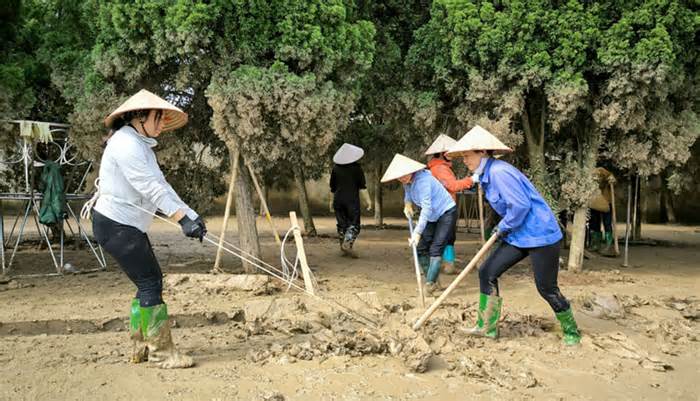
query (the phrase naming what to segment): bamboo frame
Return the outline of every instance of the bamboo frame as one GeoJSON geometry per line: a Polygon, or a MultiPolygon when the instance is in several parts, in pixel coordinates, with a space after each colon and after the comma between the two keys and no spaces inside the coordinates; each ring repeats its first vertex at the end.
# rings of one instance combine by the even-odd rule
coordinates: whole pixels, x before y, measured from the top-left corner
{"type": "Polygon", "coordinates": [[[257,192],[260,199],[261,205],[266,218],[273,232],[275,240],[278,246],[281,246],[281,241],[279,235],[271,217],[267,203],[252,167],[249,163],[245,162],[246,165],[249,172],[255,188],[257,192]]]}
{"type": "Polygon", "coordinates": [[[232,172],[225,208],[217,250],[214,265],[212,271],[214,273],[224,272],[223,271],[220,266],[223,247],[225,239],[225,235],[230,214],[231,205],[238,171],[239,159],[240,154],[238,149],[236,149],[234,155],[232,168],[232,172]]]}

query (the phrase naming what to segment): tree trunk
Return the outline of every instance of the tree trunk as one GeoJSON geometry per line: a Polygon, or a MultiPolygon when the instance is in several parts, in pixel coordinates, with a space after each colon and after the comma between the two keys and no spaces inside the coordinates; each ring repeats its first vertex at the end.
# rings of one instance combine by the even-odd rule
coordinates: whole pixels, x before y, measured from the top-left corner
{"type": "MultiPolygon", "coordinates": [[[[574,133],[580,140],[577,151],[579,167],[584,174],[592,174],[597,162],[600,144],[602,137],[601,133],[596,125],[589,121],[579,121],[574,129],[574,133]]],[[[569,253],[568,268],[574,272],[581,272],[583,265],[583,261],[585,246],[587,213],[588,211],[588,200],[581,200],[582,202],[575,206],[574,215],[569,253]]]]}
{"type": "Polygon", "coordinates": [[[662,189],[663,193],[663,199],[667,222],[671,224],[676,224],[677,222],[673,206],[672,197],[670,193],[669,194],[667,189],[662,189]]]}
{"type": "Polygon", "coordinates": [[[523,112],[521,114],[521,120],[525,136],[525,140],[527,148],[530,178],[533,184],[545,198],[549,197],[545,187],[546,168],[544,155],[546,112],[546,99],[543,91],[539,90],[533,90],[526,98],[523,112]]]}
{"type": "Polygon", "coordinates": [[[302,168],[298,165],[293,166],[294,178],[299,198],[299,204],[304,223],[304,230],[307,235],[316,237],[317,233],[311,213],[305,184],[305,180],[302,168]]]}
{"type": "Polygon", "coordinates": [[[573,272],[579,272],[582,270],[585,244],[585,238],[586,234],[585,231],[587,216],[587,208],[577,208],[574,213],[574,219],[572,229],[572,233],[569,254],[568,265],[568,269],[573,272]]]}
{"type": "MultiPolygon", "coordinates": [[[[258,258],[260,257],[260,247],[256,223],[256,212],[254,206],[252,183],[248,172],[241,157],[239,164],[235,184],[236,188],[235,195],[235,201],[236,217],[239,235],[240,247],[249,254],[253,255],[258,258]]],[[[245,273],[255,273],[258,269],[248,262],[241,260],[245,273]]],[[[231,150],[229,154],[234,154],[231,150]]],[[[250,259],[249,255],[245,255],[250,259]]]]}
{"type": "Polygon", "coordinates": [[[375,168],[374,172],[372,176],[374,188],[374,206],[374,215],[375,225],[379,230],[383,225],[383,190],[382,185],[380,181],[382,173],[382,164],[378,163],[375,168]]]}

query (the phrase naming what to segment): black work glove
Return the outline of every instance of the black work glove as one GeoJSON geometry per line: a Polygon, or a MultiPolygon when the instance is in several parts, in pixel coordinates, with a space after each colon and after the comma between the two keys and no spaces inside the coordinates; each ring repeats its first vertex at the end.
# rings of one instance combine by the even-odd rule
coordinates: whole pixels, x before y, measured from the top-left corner
{"type": "Polygon", "coordinates": [[[206,227],[201,217],[197,217],[194,221],[186,215],[177,222],[181,225],[181,227],[184,235],[191,238],[197,238],[202,242],[205,235],[206,235],[207,231],[206,227]]]}
{"type": "Polygon", "coordinates": [[[508,235],[508,232],[500,229],[498,226],[497,227],[496,225],[492,231],[492,235],[496,235],[498,239],[499,240],[500,240],[508,235]]]}

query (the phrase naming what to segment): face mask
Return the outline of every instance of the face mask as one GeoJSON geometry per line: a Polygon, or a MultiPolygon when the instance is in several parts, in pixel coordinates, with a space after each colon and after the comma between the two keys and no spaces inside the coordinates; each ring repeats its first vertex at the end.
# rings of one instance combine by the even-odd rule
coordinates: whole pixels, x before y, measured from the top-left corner
{"type": "Polygon", "coordinates": [[[480,176],[482,173],[485,167],[486,161],[487,163],[488,158],[482,158],[479,165],[472,175],[472,178],[475,183],[479,183],[480,176]]]}
{"type": "Polygon", "coordinates": [[[139,131],[135,129],[136,128],[130,126],[133,130],[138,138],[147,145],[152,148],[156,146],[157,146],[158,142],[155,138],[147,137],[139,133],[139,131]]]}
{"type": "Polygon", "coordinates": [[[139,134],[139,139],[143,141],[145,143],[150,147],[152,148],[158,145],[158,143],[156,139],[154,138],[147,137],[140,135],[139,134]]]}

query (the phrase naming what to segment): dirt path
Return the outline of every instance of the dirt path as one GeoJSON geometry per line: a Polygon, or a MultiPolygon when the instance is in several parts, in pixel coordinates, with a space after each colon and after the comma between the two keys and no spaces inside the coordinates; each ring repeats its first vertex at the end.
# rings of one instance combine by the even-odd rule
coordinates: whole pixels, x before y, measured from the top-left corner
{"type": "MultiPolygon", "coordinates": [[[[356,246],[362,257],[356,260],[339,257],[331,219],[318,219],[317,228],[329,238],[306,239],[307,253],[324,295],[368,314],[381,323],[385,330],[374,330],[343,318],[303,296],[281,292],[260,295],[223,288],[199,288],[179,275],[205,272],[212,266],[213,249],[181,238],[177,232],[158,224],[151,235],[166,276],[165,298],[179,326],[173,330],[179,345],[198,360],[197,368],[180,371],[166,371],[125,363],[128,347],[124,325],[129,300],[135,291],[127,278],[112,265],[107,272],[52,278],[22,279],[0,285],[0,400],[136,400],[431,400],[496,399],[595,400],[599,399],[700,400],[700,391],[695,384],[700,370],[700,326],[697,313],[700,308],[700,235],[694,227],[645,226],[645,235],[677,245],[631,247],[631,268],[619,268],[620,260],[599,258],[588,262],[584,274],[560,273],[560,287],[572,302],[585,339],[580,347],[566,348],[561,344],[554,316],[538,295],[527,264],[516,266],[503,277],[500,287],[505,300],[501,340],[494,342],[464,337],[457,329],[473,324],[478,288],[475,274],[470,276],[420,334],[431,349],[411,348],[416,339],[401,338],[386,327],[402,329],[420,313],[416,298],[415,279],[404,231],[364,229],[356,246]],[[421,374],[412,370],[415,355],[427,355],[427,371],[421,374]],[[355,293],[376,292],[376,298],[360,303],[355,293]]],[[[24,252],[18,256],[18,272],[46,269],[45,253],[24,252]]],[[[264,259],[278,266],[279,251],[262,221],[264,259]]],[[[464,261],[477,250],[476,236],[460,234],[456,248],[464,261]]],[[[72,253],[70,262],[79,268],[89,267],[92,262],[84,253],[72,253]]],[[[238,263],[226,257],[225,268],[236,272],[238,263]]],[[[275,219],[280,230],[288,224],[282,219],[275,219]]]]}

